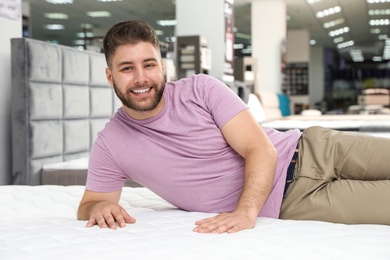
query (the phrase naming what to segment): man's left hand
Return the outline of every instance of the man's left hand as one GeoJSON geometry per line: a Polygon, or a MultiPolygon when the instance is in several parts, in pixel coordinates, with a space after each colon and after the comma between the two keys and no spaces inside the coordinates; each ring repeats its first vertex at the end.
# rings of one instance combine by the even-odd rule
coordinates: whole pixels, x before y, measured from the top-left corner
{"type": "Polygon", "coordinates": [[[250,229],[254,227],[256,223],[256,218],[252,219],[244,213],[234,212],[228,213],[223,213],[214,217],[208,218],[195,222],[196,227],[192,230],[195,232],[202,233],[213,233],[218,234],[226,232],[227,233],[232,233],[240,231],[246,229],[250,229]]]}

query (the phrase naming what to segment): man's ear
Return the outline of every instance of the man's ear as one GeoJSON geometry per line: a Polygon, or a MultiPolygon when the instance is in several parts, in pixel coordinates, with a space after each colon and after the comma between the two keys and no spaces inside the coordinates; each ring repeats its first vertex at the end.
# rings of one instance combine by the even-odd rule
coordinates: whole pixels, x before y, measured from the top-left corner
{"type": "Polygon", "coordinates": [[[111,87],[113,87],[113,83],[112,74],[110,68],[107,67],[105,70],[106,72],[106,76],[107,80],[111,87]]]}

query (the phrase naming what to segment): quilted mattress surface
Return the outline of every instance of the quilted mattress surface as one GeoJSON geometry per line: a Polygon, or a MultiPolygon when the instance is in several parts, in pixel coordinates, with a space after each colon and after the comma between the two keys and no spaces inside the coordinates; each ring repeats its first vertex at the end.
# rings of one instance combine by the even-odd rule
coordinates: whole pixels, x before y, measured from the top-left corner
{"type": "Polygon", "coordinates": [[[76,216],[77,207],[84,190],[84,186],[0,186],[0,259],[155,259],[327,259],[390,259],[390,227],[379,225],[351,225],[335,224],[316,221],[301,221],[258,218],[256,228],[232,234],[200,234],[193,232],[194,222],[213,215],[196,212],[188,212],[177,209],[145,188],[124,187],[120,203],[138,222],[117,230],[101,229],[97,227],[85,228],[86,221],[77,221],[76,216]]]}

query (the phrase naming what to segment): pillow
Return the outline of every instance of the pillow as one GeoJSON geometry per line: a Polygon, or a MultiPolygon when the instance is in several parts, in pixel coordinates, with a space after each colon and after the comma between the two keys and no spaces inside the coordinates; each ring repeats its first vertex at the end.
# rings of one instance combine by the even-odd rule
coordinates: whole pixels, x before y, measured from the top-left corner
{"type": "Polygon", "coordinates": [[[247,104],[249,109],[252,113],[257,121],[259,122],[263,122],[266,118],[264,110],[259,100],[255,94],[251,93],[249,95],[247,104]]]}

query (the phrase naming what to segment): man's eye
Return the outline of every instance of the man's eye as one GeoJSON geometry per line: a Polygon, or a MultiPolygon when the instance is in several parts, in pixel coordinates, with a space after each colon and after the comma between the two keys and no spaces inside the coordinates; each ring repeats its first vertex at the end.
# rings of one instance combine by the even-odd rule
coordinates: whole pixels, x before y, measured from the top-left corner
{"type": "Polygon", "coordinates": [[[128,71],[132,69],[131,67],[126,67],[122,68],[122,71],[128,71]]]}

